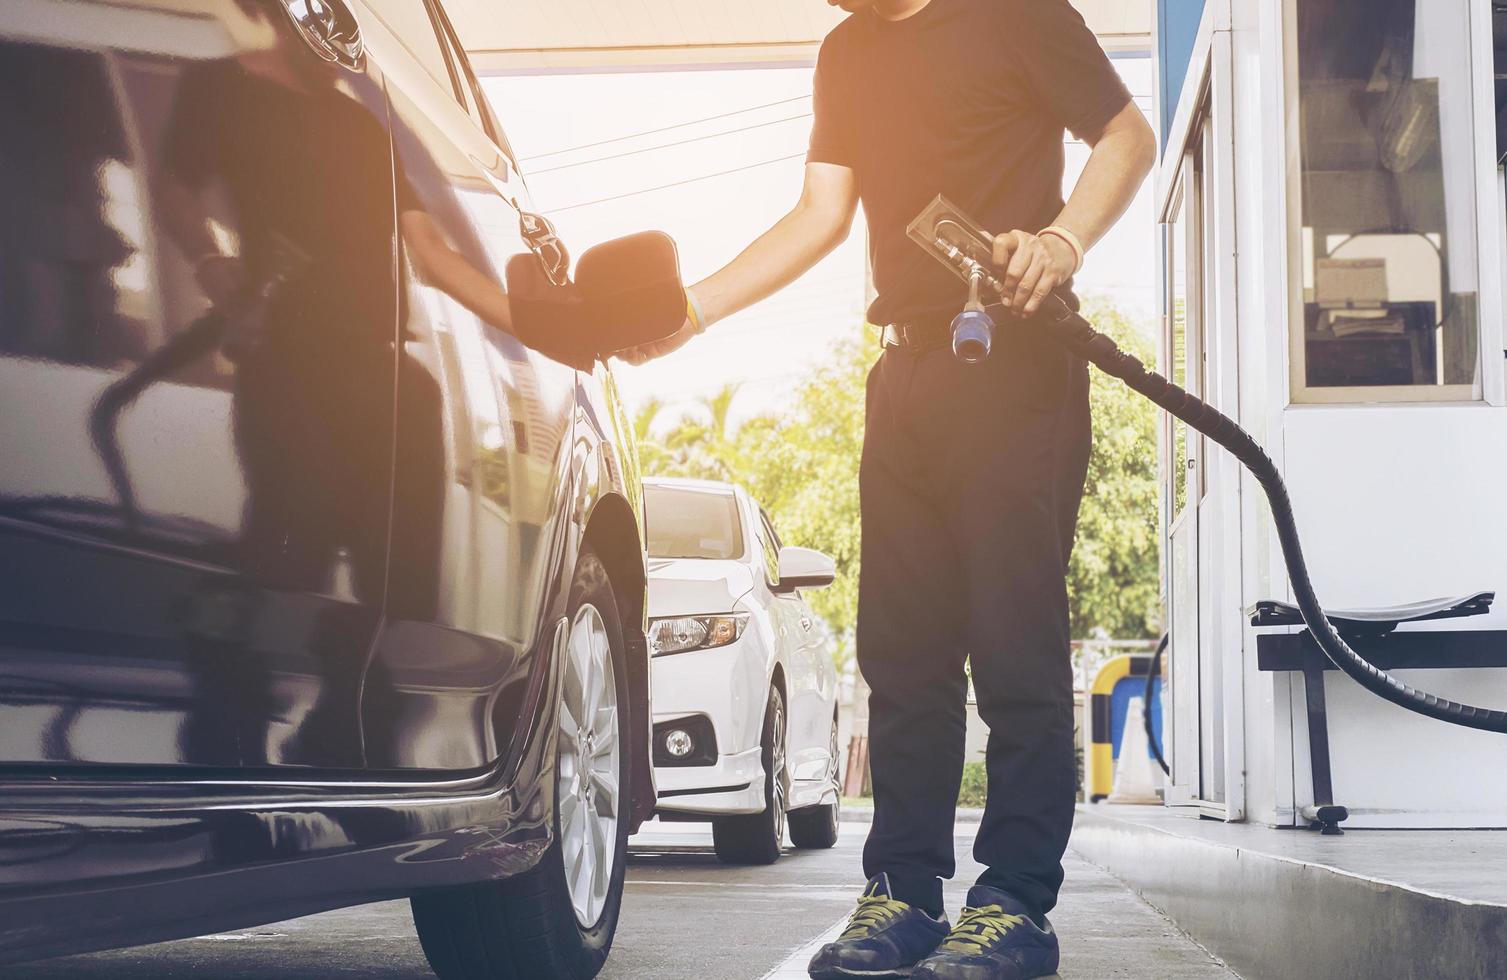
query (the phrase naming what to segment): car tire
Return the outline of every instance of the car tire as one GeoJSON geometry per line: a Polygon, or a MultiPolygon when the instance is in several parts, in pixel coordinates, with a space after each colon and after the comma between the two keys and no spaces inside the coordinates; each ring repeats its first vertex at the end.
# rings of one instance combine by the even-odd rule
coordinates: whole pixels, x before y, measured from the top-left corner
{"type": "Polygon", "coordinates": [[[618,921],[625,874],[631,768],[628,721],[629,717],[623,637],[613,592],[604,565],[589,548],[582,553],[571,586],[561,705],[556,717],[557,758],[553,813],[554,840],[536,867],[519,876],[418,895],[411,899],[415,923],[427,960],[440,980],[588,980],[599,972],[607,959],[618,921]],[[608,687],[613,690],[615,719],[608,720],[603,706],[594,715],[611,729],[618,750],[604,763],[595,725],[574,725],[579,739],[566,734],[571,703],[584,704],[594,688],[603,698],[608,687]],[[592,854],[612,854],[611,868],[597,874],[587,870],[584,895],[566,879],[572,841],[584,842],[574,857],[582,869],[586,851],[597,838],[603,843],[592,854]],[[615,822],[608,828],[596,794],[606,792],[601,777],[616,769],[615,822]],[[581,680],[581,664],[597,666],[599,688],[581,680]],[[606,640],[606,654],[593,654],[592,642],[606,640]],[[562,814],[576,829],[571,835],[562,831],[562,814]],[[567,796],[568,785],[581,785],[579,793],[567,796]],[[577,647],[581,633],[588,634],[584,650],[577,647]],[[583,759],[587,773],[572,765],[583,759]],[[578,653],[594,659],[572,660],[578,653]],[[610,684],[602,677],[611,668],[610,684]]]}
{"type": "Polygon", "coordinates": [[[785,771],[787,727],[784,698],[779,688],[775,686],[770,689],[761,736],[761,759],[764,771],[764,809],[761,813],[720,817],[712,822],[714,850],[719,860],[726,864],[743,865],[765,865],[774,863],[780,856],[783,846],[786,821],[785,805],[787,780],[785,771]]]}
{"type": "Polygon", "coordinates": [[[829,756],[831,763],[831,778],[834,794],[833,802],[791,811],[788,816],[790,836],[795,847],[802,849],[830,849],[837,843],[839,833],[841,792],[838,759],[838,721],[834,714],[831,730],[829,756]]]}

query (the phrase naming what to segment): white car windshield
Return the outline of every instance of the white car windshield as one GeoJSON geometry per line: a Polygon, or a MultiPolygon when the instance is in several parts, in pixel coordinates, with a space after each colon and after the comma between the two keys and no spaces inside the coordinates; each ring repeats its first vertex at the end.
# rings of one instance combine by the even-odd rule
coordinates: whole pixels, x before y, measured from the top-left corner
{"type": "Polygon", "coordinates": [[[644,486],[649,556],[658,558],[736,559],[744,553],[743,537],[735,497],[732,492],[658,486],[644,486]]]}

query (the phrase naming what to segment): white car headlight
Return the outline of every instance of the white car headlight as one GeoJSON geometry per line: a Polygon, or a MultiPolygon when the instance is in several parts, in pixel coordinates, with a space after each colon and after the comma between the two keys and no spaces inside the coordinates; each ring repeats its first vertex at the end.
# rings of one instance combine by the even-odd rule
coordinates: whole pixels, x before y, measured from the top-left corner
{"type": "Polygon", "coordinates": [[[748,621],[748,613],[714,616],[698,616],[655,619],[650,621],[649,636],[652,655],[656,656],[719,647],[732,643],[740,637],[748,621]]]}

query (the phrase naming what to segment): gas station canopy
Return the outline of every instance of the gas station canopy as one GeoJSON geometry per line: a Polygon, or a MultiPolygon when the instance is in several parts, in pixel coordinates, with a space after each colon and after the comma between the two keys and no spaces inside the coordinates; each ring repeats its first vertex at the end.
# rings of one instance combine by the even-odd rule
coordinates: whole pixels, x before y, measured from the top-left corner
{"type": "MultiPolygon", "coordinates": [[[[769,67],[812,63],[820,39],[846,15],[821,0],[445,0],[445,5],[479,72],[494,74],[667,69],[709,67],[769,67]]],[[[1072,0],[1109,51],[1150,51],[1152,4],[1107,0],[1072,0]]]]}

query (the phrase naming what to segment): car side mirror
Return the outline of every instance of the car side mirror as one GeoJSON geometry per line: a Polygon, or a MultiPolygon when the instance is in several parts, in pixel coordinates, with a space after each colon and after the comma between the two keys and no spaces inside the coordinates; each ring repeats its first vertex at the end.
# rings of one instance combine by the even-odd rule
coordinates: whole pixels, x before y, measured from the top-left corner
{"type": "Polygon", "coordinates": [[[782,593],[794,592],[799,589],[822,588],[832,584],[837,573],[834,559],[819,551],[797,546],[783,546],[779,553],[779,581],[775,591],[782,593]]]}
{"type": "Polygon", "coordinates": [[[556,285],[537,256],[531,253],[511,256],[506,272],[511,328],[521,341],[547,355],[582,368],[588,368],[592,362],[630,348],[668,338],[684,324],[686,303],[675,243],[666,233],[650,231],[615,239],[588,250],[578,260],[574,282],[556,285]]]}

